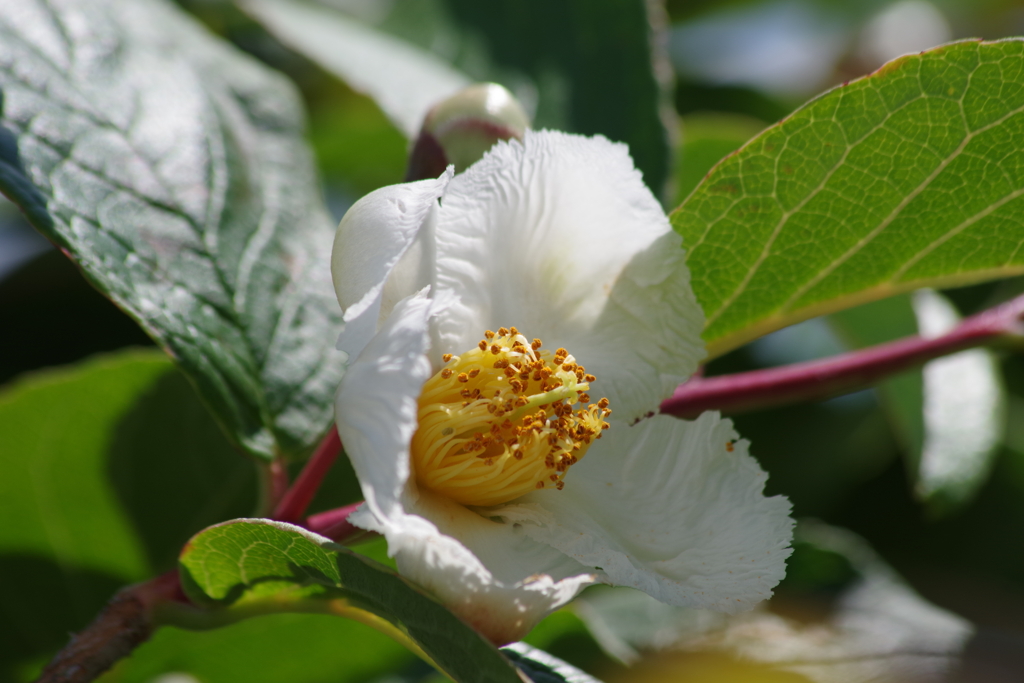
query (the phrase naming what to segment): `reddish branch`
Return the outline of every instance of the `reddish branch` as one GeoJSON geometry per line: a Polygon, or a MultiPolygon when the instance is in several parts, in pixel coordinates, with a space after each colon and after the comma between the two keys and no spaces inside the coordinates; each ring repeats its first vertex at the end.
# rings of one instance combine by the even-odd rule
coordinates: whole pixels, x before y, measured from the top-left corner
{"type": "Polygon", "coordinates": [[[965,349],[1021,336],[1024,332],[1021,323],[1024,312],[1024,295],[1006,303],[966,319],[950,332],[939,337],[928,339],[915,336],[821,360],[743,373],[705,378],[695,377],[681,386],[661,404],[660,412],[686,418],[692,418],[707,410],[717,410],[732,414],[803,401],[823,399],[869,387],[886,377],[923,364],[930,360],[965,349]]]}
{"type": "Polygon", "coordinates": [[[187,600],[182,592],[176,570],[145,582],[127,587],[118,592],[84,631],[72,637],[71,642],[46,666],[37,683],[89,683],[148,639],[154,630],[153,610],[161,603],[187,600]]]}
{"type": "Polygon", "coordinates": [[[303,515],[315,496],[324,478],[340,453],[342,446],[336,428],[333,424],[330,430],[308,461],[297,479],[280,501],[274,512],[273,518],[280,521],[295,523],[302,519],[303,515]]]}

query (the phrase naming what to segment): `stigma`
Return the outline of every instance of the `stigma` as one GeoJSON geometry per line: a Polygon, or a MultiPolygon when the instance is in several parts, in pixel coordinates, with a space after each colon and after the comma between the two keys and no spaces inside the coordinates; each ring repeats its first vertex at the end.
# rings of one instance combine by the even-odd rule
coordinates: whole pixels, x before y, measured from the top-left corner
{"type": "Polygon", "coordinates": [[[592,403],[588,392],[595,379],[562,347],[553,352],[544,350],[541,339],[528,339],[514,327],[485,332],[478,346],[458,356],[444,354],[444,367],[425,383],[419,402],[418,427],[411,444],[411,461],[418,485],[465,505],[490,506],[510,501],[534,490],[549,488],[562,489],[567,471],[583,457],[590,446],[610,425],[604,420],[611,414],[606,397],[592,403]]]}

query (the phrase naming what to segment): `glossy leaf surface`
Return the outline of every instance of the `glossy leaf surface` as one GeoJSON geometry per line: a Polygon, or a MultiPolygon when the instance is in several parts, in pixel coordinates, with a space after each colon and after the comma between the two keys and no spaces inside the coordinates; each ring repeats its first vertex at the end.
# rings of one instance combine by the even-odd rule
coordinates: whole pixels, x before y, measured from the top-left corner
{"type": "Polygon", "coordinates": [[[332,232],[302,134],[303,115],[293,89],[284,79],[222,44],[171,5],[153,0],[25,1],[0,14],[0,88],[5,96],[1,124],[16,140],[23,176],[7,136],[1,142],[2,187],[43,233],[65,250],[96,286],[138,321],[180,364],[232,438],[261,458],[303,456],[329,424],[333,392],[341,375],[342,359],[333,349],[340,319],[327,268],[332,232]]]}

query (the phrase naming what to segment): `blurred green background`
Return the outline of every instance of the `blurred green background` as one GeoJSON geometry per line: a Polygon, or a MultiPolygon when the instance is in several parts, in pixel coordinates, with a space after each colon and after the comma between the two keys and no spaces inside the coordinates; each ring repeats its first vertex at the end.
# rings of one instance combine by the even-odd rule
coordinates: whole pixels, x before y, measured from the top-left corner
{"type": "MultiPolygon", "coordinates": [[[[861,534],[922,596],[988,630],[1024,637],[1024,357],[1001,351],[997,356],[1008,393],[1007,427],[989,478],[969,506],[947,512],[916,501],[907,468],[913,443],[893,406],[899,387],[735,417],[739,432],[752,441],[754,454],[770,474],[768,492],[789,495],[797,518],[816,518],[861,534]]],[[[660,53],[675,117],[671,130],[673,162],[664,196],[667,209],[684,199],[716,161],[820,91],[869,72],[895,56],[963,37],[996,38],[1024,34],[1024,3],[1010,0],[759,0],[671,0],[664,8],[660,53]]],[[[264,618],[213,633],[161,632],[114,680],[204,681],[341,680],[418,681],[430,672],[397,647],[360,625],[322,617],[264,618]],[[260,652],[265,633],[275,634],[276,657],[260,652]],[[210,651],[205,668],[183,663],[202,660],[201,651],[210,651]],[[177,669],[188,670],[192,678],[172,678],[177,669]],[[283,655],[290,664],[272,666],[283,655]]],[[[0,199],[0,391],[11,393],[35,373],[122,348],[151,345],[134,323],[88,285],[69,261],[30,229],[10,204],[0,199]]],[[[288,75],[298,86],[309,110],[308,135],[319,165],[326,201],[337,219],[363,193],[402,180],[408,143],[373,101],[282,44],[232,3],[213,0],[178,0],[181,7],[238,48],[288,75]]],[[[256,481],[201,411],[188,385],[174,372],[145,354],[126,373],[150,372],[153,383],[137,382],[147,390],[118,385],[125,399],[120,411],[178,411],[206,441],[174,446],[215,453],[223,479],[189,490],[191,498],[165,501],[166,521],[145,510],[164,472],[159,449],[112,480],[129,523],[156,540],[141,564],[116,575],[144,578],[148,569],[163,570],[173,563],[173,547],[204,524],[251,511],[256,481]],[[175,510],[194,511],[213,495],[222,502],[181,521],[175,510]]],[[[26,628],[26,616],[35,608],[20,596],[0,596],[0,615],[5,616],[2,678],[25,679],[63,642],[66,632],[81,628],[119,584],[109,574],[72,570],[64,593],[26,628]]],[[[903,300],[829,321],[815,320],[768,337],[711,363],[709,374],[743,371],[833,354],[865,340],[883,341],[915,330],[910,306],[903,300]]],[[[786,674],[749,671],[711,655],[655,658],[630,673],[604,655],[572,614],[558,614],[543,624],[531,640],[609,680],[806,680],[786,674]]],[[[770,609],[798,619],[812,619],[836,578],[828,560],[799,552],[770,609]]],[[[475,12],[470,2],[368,2],[367,11],[402,16],[444,11],[473,27],[480,40],[499,35],[508,16],[475,12]]],[[[961,314],[969,315],[1024,289],[1013,280],[946,292],[961,314]]],[[[318,509],[354,500],[359,493],[345,465],[338,466],[318,509]]],[[[53,569],[4,557],[0,571],[27,580],[53,569]]],[[[586,2],[551,3],[578,14],[587,12],[586,2]]],[[[87,396],[93,390],[86,375],[53,381],[82,382],[87,396]]],[[[55,411],[54,402],[40,394],[40,411],[55,411]]],[[[125,446],[109,456],[130,458],[133,451],[125,446]]],[[[417,21],[403,28],[414,39],[417,21]]],[[[543,9],[531,21],[544,22],[543,9]]]]}

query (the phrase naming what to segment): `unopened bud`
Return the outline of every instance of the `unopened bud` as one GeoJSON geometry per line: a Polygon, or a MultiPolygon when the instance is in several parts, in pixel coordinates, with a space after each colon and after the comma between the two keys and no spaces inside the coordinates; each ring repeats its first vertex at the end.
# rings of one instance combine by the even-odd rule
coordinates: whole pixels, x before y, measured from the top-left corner
{"type": "Polygon", "coordinates": [[[460,172],[477,161],[499,140],[521,139],[529,125],[529,118],[517,99],[503,86],[493,83],[482,83],[473,85],[438,103],[426,114],[420,133],[411,151],[406,177],[407,181],[438,177],[449,164],[454,164],[456,172],[460,172]]]}

